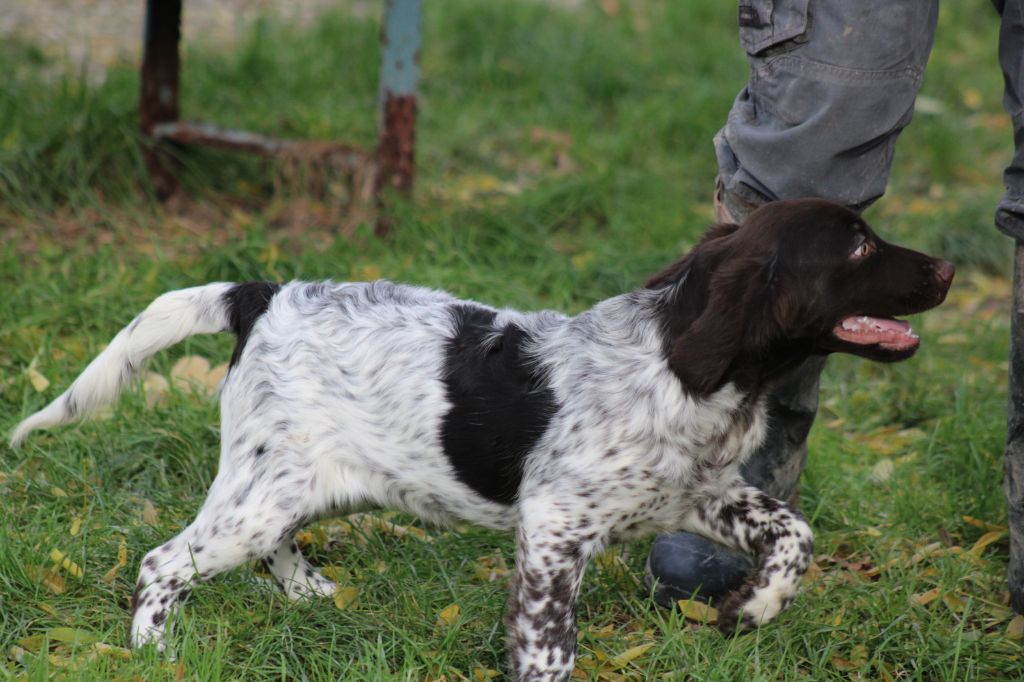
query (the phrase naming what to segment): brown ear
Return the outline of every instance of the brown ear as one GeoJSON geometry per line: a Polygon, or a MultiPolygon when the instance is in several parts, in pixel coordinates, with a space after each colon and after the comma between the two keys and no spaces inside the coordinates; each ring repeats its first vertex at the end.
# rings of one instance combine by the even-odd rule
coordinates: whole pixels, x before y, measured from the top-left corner
{"type": "Polygon", "coordinates": [[[651,276],[645,284],[645,288],[654,289],[677,283],[682,275],[689,267],[697,251],[711,242],[728,236],[739,229],[739,225],[728,223],[712,225],[704,234],[701,239],[691,252],[663,270],[651,276]]]}
{"type": "Polygon", "coordinates": [[[789,314],[781,309],[776,310],[773,264],[748,258],[735,258],[722,261],[710,277],[706,304],[701,313],[672,344],[669,360],[670,367],[688,389],[699,395],[709,395],[722,385],[730,368],[741,355],[756,355],[778,337],[778,314],[789,314]]]}

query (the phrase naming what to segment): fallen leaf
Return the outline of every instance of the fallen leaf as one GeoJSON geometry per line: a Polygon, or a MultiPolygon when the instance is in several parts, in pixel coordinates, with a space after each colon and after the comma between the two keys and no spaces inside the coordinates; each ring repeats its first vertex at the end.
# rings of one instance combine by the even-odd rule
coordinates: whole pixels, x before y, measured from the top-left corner
{"type": "Polygon", "coordinates": [[[478,558],[474,570],[474,576],[479,580],[486,582],[492,582],[502,580],[508,577],[510,573],[503,556],[499,555],[489,555],[478,558]]]}
{"type": "Polygon", "coordinates": [[[947,592],[942,595],[942,600],[950,610],[956,613],[962,613],[966,606],[966,604],[963,599],[951,592],[947,592]]]}
{"type": "Polygon", "coordinates": [[[81,578],[84,573],[80,566],[73,561],[58,549],[54,548],[50,554],[50,558],[54,563],[56,567],[63,568],[71,577],[81,578]]]}
{"type": "Polygon", "coordinates": [[[45,636],[52,642],[58,642],[75,645],[92,644],[99,641],[99,637],[91,632],[67,627],[55,627],[46,631],[45,636]]]}
{"type": "Polygon", "coordinates": [[[353,586],[347,586],[343,587],[339,587],[335,593],[334,598],[334,603],[338,609],[343,610],[349,607],[356,599],[358,595],[358,589],[353,586]]]}
{"type": "Polygon", "coordinates": [[[158,514],[157,510],[151,501],[145,498],[143,502],[142,521],[147,525],[154,526],[158,526],[158,514]]]}
{"type": "Polygon", "coordinates": [[[716,609],[702,602],[696,601],[692,599],[684,599],[677,602],[678,605],[686,619],[702,623],[711,624],[716,624],[718,615],[716,609]]]}
{"type": "Polygon", "coordinates": [[[1024,615],[1016,615],[1008,624],[1006,632],[1007,638],[1015,641],[1024,639],[1024,615]]]}
{"type": "Polygon", "coordinates": [[[112,583],[116,578],[119,571],[127,565],[127,548],[125,539],[122,538],[119,544],[117,554],[117,562],[101,579],[103,582],[112,583]]]}
{"type": "Polygon", "coordinates": [[[895,466],[892,460],[888,459],[884,459],[877,462],[872,469],[870,476],[870,480],[875,483],[882,483],[888,480],[894,472],[895,466]]]}
{"type": "Polygon", "coordinates": [[[986,533],[980,537],[968,552],[969,553],[974,556],[980,558],[987,546],[1001,539],[1006,533],[1006,531],[997,530],[993,530],[986,533]]]}
{"type": "Polygon", "coordinates": [[[151,408],[164,401],[170,388],[170,384],[166,378],[162,375],[152,371],[146,371],[143,377],[143,390],[147,406],[151,408]]]}
{"type": "Polygon", "coordinates": [[[49,380],[34,367],[30,365],[27,371],[28,378],[31,384],[36,391],[41,393],[45,391],[50,384],[49,380]]]}
{"type": "Polygon", "coordinates": [[[453,603],[441,610],[437,616],[437,624],[446,627],[450,627],[459,618],[460,612],[460,607],[457,603],[453,603]]]}
{"type": "Polygon", "coordinates": [[[940,591],[937,587],[912,596],[911,601],[916,604],[921,606],[925,606],[939,597],[940,591]]]}
{"type": "Polygon", "coordinates": [[[966,523],[985,530],[994,531],[1006,531],[1008,526],[990,523],[965,514],[962,518],[966,523]]]}
{"type": "Polygon", "coordinates": [[[52,487],[50,492],[56,497],[64,498],[68,497],[67,493],[62,488],[54,486],[52,487]]]}
{"type": "Polygon", "coordinates": [[[80,516],[75,516],[72,521],[69,531],[70,536],[74,537],[77,536],[80,531],[82,520],[80,516]]]}
{"type": "Polygon", "coordinates": [[[632,661],[641,656],[654,646],[654,642],[638,645],[630,648],[614,657],[607,660],[604,665],[616,670],[626,667],[632,661]]]}
{"type": "Polygon", "coordinates": [[[174,387],[184,391],[193,390],[199,390],[204,393],[208,392],[206,385],[206,379],[210,372],[210,363],[205,357],[192,355],[180,358],[172,368],[170,374],[171,382],[174,387]]]}
{"type": "Polygon", "coordinates": [[[494,669],[479,667],[474,667],[472,673],[474,682],[486,682],[489,680],[496,678],[500,675],[499,671],[494,669]]]}
{"type": "Polygon", "coordinates": [[[47,588],[53,593],[58,595],[63,594],[66,590],[66,583],[63,577],[44,567],[33,566],[29,566],[26,571],[31,579],[47,588]]]}

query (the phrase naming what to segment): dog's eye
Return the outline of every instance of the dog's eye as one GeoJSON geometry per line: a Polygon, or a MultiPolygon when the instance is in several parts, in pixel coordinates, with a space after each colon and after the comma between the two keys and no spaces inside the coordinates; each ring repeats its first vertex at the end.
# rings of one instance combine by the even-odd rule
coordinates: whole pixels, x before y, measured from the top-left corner
{"type": "Polygon", "coordinates": [[[851,254],[851,259],[862,259],[874,252],[875,248],[873,244],[867,240],[858,245],[856,249],[851,254]]]}

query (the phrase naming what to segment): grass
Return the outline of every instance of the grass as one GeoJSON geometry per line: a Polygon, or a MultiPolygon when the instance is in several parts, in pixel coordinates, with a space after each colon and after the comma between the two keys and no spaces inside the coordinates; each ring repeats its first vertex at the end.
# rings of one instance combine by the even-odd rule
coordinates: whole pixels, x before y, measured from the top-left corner
{"type": "MultiPolygon", "coordinates": [[[[0,47],[0,228],[7,238],[0,256],[0,429],[5,430],[58,394],[131,316],[164,290],[216,279],[388,278],[438,287],[498,305],[576,311],[632,287],[694,243],[709,220],[714,161],[710,142],[747,74],[729,2],[605,3],[620,9],[457,0],[425,6],[416,199],[399,210],[393,238],[377,241],[364,224],[340,234],[330,229],[333,198],[281,183],[280,172],[250,159],[207,151],[184,154],[183,179],[192,199],[166,212],[147,200],[135,130],[136,68],[115,64],[103,84],[91,84],[34,45],[10,41],[0,47]]],[[[581,670],[592,679],[807,680],[847,679],[1014,680],[1024,668],[1005,605],[1006,539],[968,551],[1006,519],[1000,486],[1005,402],[1009,243],[990,226],[1012,140],[995,59],[996,19],[983,0],[945,4],[923,93],[929,105],[901,137],[889,192],[866,216],[885,237],[952,258],[961,269],[947,305],[914,321],[925,342],[916,359],[893,367],[838,356],[829,362],[801,502],[817,533],[817,570],[795,605],[776,622],[749,636],[731,639],[656,607],[638,584],[648,543],[620,547],[588,572],[581,603],[581,670]]],[[[175,389],[152,409],[138,391],[124,397],[110,417],[35,436],[19,451],[0,448],[0,679],[473,679],[504,667],[501,562],[511,562],[511,538],[478,529],[424,529],[431,541],[326,522],[307,529],[307,552],[358,595],[344,610],[329,602],[292,605],[247,567],[196,588],[175,627],[176,662],[95,645],[125,646],[135,568],[145,553],[190,521],[216,471],[217,405],[202,395],[175,389]],[[80,578],[52,564],[56,548],[84,570],[80,578]],[[454,603],[460,614],[447,623],[437,615],[454,603]]],[[[373,142],[377,24],[348,16],[343,6],[310,28],[261,19],[237,47],[187,44],[182,107],[186,115],[269,133],[373,142]]],[[[151,368],[164,375],[185,354],[227,360],[230,339],[198,337],[158,357],[151,368]]]]}

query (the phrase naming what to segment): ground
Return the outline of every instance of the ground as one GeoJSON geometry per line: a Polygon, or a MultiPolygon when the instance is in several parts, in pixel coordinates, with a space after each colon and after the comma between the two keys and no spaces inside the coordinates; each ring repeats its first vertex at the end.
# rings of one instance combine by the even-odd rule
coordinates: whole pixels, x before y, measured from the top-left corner
{"type": "MultiPolygon", "coordinates": [[[[4,431],[62,391],[117,330],[161,291],[213,280],[389,277],[500,305],[575,311],[634,286],[694,244],[709,221],[714,162],[710,141],[747,74],[735,31],[735,5],[712,0],[483,3],[453,0],[425,5],[416,192],[412,204],[397,205],[392,238],[372,237],[371,211],[340,175],[206,151],[182,153],[185,194],[162,207],[148,197],[135,128],[139,3],[17,3],[0,21],[0,235],[0,428],[4,431]]],[[[913,124],[901,137],[889,192],[865,216],[884,237],[952,259],[960,270],[946,305],[912,320],[924,343],[914,360],[890,367],[839,356],[829,361],[800,504],[817,533],[816,560],[801,596],[785,615],[752,635],[730,639],[698,622],[711,615],[691,605],[673,612],[656,608],[640,583],[648,542],[615,548],[588,572],[582,595],[579,676],[584,679],[814,680],[835,679],[991,680],[1020,678],[1023,625],[1005,606],[1005,513],[1001,491],[1011,243],[991,226],[1012,139],[995,58],[998,24],[988,2],[943,3],[937,42],[913,124]]],[[[335,600],[292,605],[252,566],[196,588],[176,625],[174,662],[126,650],[129,601],[140,557],[191,520],[216,470],[217,408],[206,387],[216,380],[197,357],[216,367],[230,356],[230,340],[197,337],[157,357],[146,382],[101,419],[35,436],[19,451],[0,446],[0,679],[486,679],[504,669],[502,611],[512,538],[472,528],[422,528],[415,519],[376,514],[315,524],[300,537],[309,554],[341,587],[335,600]]],[[[221,24],[198,19],[216,4],[192,0],[182,80],[182,116],[278,135],[374,143],[379,3],[311,2],[288,12],[265,3],[244,3],[221,24]]]]}

